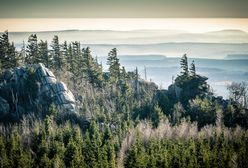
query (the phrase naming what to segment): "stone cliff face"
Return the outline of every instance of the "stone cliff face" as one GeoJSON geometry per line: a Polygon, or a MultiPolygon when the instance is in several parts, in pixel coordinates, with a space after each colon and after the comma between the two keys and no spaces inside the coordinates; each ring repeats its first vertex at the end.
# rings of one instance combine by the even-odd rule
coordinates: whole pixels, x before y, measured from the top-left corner
{"type": "Polygon", "coordinates": [[[37,64],[33,65],[28,65],[24,67],[20,67],[13,69],[7,70],[3,72],[0,78],[0,115],[5,114],[11,111],[18,111],[27,109],[23,106],[30,104],[29,101],[35,102],[37,104],[44,104],[44,101],[47,105],[52,102],[56,104],[59,110],[63,112],[76,112],[75,99],[72,93],[63,82],[57,80],[54,74],[42,64],[37,64]],[[35,82],[36,84],[35,93],[33,97],[23,91],[30,89],[35,82]],[[33,78],[30,77],[29,71],[31,68],[33,71],[33,78]],[[22,98],[18,97],[22,94],[22,98]],[[21,104],[21,99],[24,99],[21,104]],[[25,100],[25,95],[26,97],[26,103],[25,100]]]}
{"type": "Polygon", "coordinates": [[[73,94],[72,93],[63,82],[57,81],[53,73],[42,64],[38,64],[36,71],[37,78],[40,82],[41,83],[41,87],[39,93],[39,95],[44,95],[44,94],[48,97],[52,98],[59,107],[60,109],[64,111],[68,111],[75,112],[75,99],[73,94]]]}

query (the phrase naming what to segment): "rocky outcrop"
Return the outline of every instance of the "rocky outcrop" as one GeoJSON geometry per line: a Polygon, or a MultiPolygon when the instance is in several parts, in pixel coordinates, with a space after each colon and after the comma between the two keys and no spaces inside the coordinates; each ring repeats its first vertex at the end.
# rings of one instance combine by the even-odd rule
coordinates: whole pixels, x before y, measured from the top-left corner
{"type": "MultiPolygon", "coordinates": [[[[18,67],[14,69],[6,70],[0,78],[0,88],[1,92],[0,96],[0,113],[5,113],[9,111],[14,105],[18,98],[18,93],[20,96],[21,92],[23,98],[23,90],[30,87],[30,83],[25,82],[28,80],[31,84],[36,82],[38,86],[36,89],[35,94],[34,100],[29,100],[31,97],[26,97],[27,101],[34,101],[38,104],[42,104],[45,102],[49,103],[54,102],[57,106],[60,111],[67,112],[76,112],[75,99],[72,93],[63,82],[57,80],[54,74],[47,68],[42,64],[37,64],[33,65],[29,65],[21,67],[18,67]],[[28,72],[31,69],[33,69],[35,80],[31,79],[28,72]],[[7,97],[7,94],[12,95],[7,97]],[[9,100],[12,103],[8,103],[9,100]]],[[[16,108],[18,104],[20,104],[16,103],[16,108]]]]}
{"type": "Polygon", "coordinates": [[[41,84],[39,95],[41,95],[41,96],[45,94],[47,97],[51,97],[55,101],[59,108],[63,111],[74,111],[75,113],[75,99],[72,93],[63,82],[57,81],[53,73],[42,64],[38,64],[36,68],[36,72],[37,78],[40,82],[41,84]]]}

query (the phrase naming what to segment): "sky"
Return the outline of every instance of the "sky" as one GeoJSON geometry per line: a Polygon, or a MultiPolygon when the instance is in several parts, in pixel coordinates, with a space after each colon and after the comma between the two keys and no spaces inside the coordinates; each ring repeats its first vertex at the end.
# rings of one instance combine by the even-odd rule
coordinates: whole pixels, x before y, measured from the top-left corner
{"type": "Polygon", "coordinates": [[[0,0],[0,33],[6,30],[13,31],[25,31],[25,32],[61,30],[73,29],[88,30],[122,30],[120,31],[143,29],[168,29],[189,31],[194,33],[212,31],[216,31],[226,29],[237,29],[245,31],[248,31],[248,0],[41,0],[0,0]]]}
{"type": "Polygon", "coordinates": [[[68,30],[76,29],[81,30],[114,30],[121,31],[138,30],[142,29],[147,30],[159,30],[163,29],[170,30],[180,30],[189,32],[194,33],[202,33],[212,31],[218,31],[226,29],[233,29],[240,30],[248,32],[248,19],[233,19],[235,18],[227,19],[223,18],[217,19],[218,18],[205,19],[207,18],[202,19],[182,18],[184,19],[176,18],[138,18],[97,18],[74,18],[60,19],[56,18],[50,19],[46,18],[30,19],[15,19],[11,19],[0,19],[0,32],[7,30],[10,32],[32,32],[45,31],[68,30]]]}
{"type": "Polygon", "coordinates": [[[0,0],[0,17],[3,18],[248,18],[248,0],[0,0]]]}

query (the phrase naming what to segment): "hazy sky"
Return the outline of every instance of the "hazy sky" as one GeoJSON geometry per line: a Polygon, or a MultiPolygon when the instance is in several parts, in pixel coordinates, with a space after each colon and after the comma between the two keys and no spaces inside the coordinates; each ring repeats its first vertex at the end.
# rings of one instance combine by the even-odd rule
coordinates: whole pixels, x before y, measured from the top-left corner
{"type": "Polygon", "coordinates": [[[21,31],[30,32],[42,31],[63,30],[73,29],[86,30],[119,30],[124,31],[128,30],[147,29],[145,30],[154,29],[160,29],[181,30],[190,32],[197,33],[212,31],[216,31],[226,29],[237,29],[242,30],[248,32],[248,19],[195,19],[163,18],[152,19],[132,18],[111,18],[113,19],[107,18],[108,19],[100,18],[92,18],[60,19],[49,19],[0,19],[0,32],[7,30],[11,32],[17,32],[21,31]]]}
{"type": "Polygon", "coordinates": [[[10,31],[40,31],[63,30],[69,29],[92,30],[124,30],[147,29],[165,29],[184,30],[192,32],[200,32],[213,31],[225,29],[238,29],[248,31],[248,0],[0,0],[0,30],[1,32],[8,29],[10,31]],[[189,18],[199,18],[197,19],[187,19],[189,18]]]}
{"type": "Polygon", "coordinates": [[[120,17],[125,18],[165,18],[163,17],[172,18],[248,18],[248,0],[0,0],[0,17],[3,18],[55,18],[59,17],[64,18],[118,18],[120,17]]]}

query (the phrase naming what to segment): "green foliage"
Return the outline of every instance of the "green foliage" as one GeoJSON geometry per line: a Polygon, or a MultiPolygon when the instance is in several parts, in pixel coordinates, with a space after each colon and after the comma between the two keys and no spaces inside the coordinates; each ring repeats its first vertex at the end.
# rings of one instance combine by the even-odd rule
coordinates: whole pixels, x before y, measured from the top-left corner
{"type": "Polygon", "coordinates": [[[136,138],[134,143],[130,150],[126,160],[123,167],[130,168],[147,167],[148,162],[147,158],[148,158],[145,152],[145,148],[143,143],[141,139],[138,134],[138,136],[136,138]]]}
{"type": "Polygon", "coordinates": [[[43,41],[41,40],[38,44],[38,55],[40,56],[37,56],[41,59],[37,62],[42,62],[46,67],[50,68],[52,65],[51,55],[49,54],[47,41],[43,41]]]}
{"type": "Polygon", "coordinates": [[[8,31],[5,31],[0,37],[0,63],[2,68],[6,69],[16,67],[18,63],[16,62],[18,61],[17,56],[15,49],[15,47],[13,43],[11,44],[9,41],[8,31]]]}
{"type": "Polygon", "coordinates": [[[198,126],[201,127],[208,124],[215,124],[216,118],[217,105],[214,103],[208,100],[207,98],[201,99],[198,96],[197,98],[191,101],[190,102],[189,112],[188,112],[190,116],[192,121],[198,121],[198,126]]]}
{"type": "Polygon", "coordinates": [[[191,64],[190,71],[190,75],[194,77],[196,76],[196,69],[194,61],[194,59],[191,64]]]}
{"type": "MultiPolygon", "coordinates": [[[[37,37],[34,33],[29,38],[26,50],[24,63],[43,63],[54,71],[67,85],[77,99],[78,113],[60,113],[55,104],[49,103],[43,112],[40,107],[36,105],[36,100],[38,87],[34,70],[30,68],[25,79],[25,88],[18,93],[18,105],[26,103],[29,110],[34,112],[33,116],[28,114],[21,116],[13,124],[6,120],[4,125],[0,124],[0,167],[84,167],[88,168],[108,167],[113,168],[119,166],[120,156],[124,154],[124,167],[232,167],[243,167],[247,165],[247,141],[247,130],[238,129],[229,137],[225,136],[230,132],[225,133],[226,127],[234,127],[238,125],[247,129],[247,109],[232,101],[227,101],[213,96],[208,91],[207,78],[197,74],[194,61],[188,68],[188,62],[186,54],[182,57],[181,64],[182,72],[175,80],[172,89],[177,90],[179,94],[171,93],[171,90],[158,90],[154,83],[144,81],[139,77],[138,70],[127,72],[125,68],[121,66],[117,57],[117,49],[112,49],[109,53],[108,57],[109,73],[104,73],[96,58],[93,58],[89,47],[81,49],[80,43],[76,42],[59,44],[58,36],[54,36],[51,46],[52,50],[48,51],[48,43],[44,41],[37,42],[37,37]],[[179,139],[172,137],[183,130],[189,127],[180,126],[180,122],[184,123],[197,122],[200,131],[205,125],[218,125],[209,131],[211,135],[202,138],[200,132],[197,138],[185,138],[181,135],[179,139]],[[148,129],[142,128],[145,133],[151,133],[145,137],[133,131],[137,124],[144,120],[151,122],[153,128],[148,129]],[[162,135],[154,135],[156,128],[162,132],[168,128],[162,127],[167,117],[171,123],[166,126],[176,130],[168,139],[162,135]],[[223,131],[220,136],[219,131],[223,131]]],[[[12,60],[17,61],[14,45],[9,43],[7,32],[1,36],[0,52],[2,69],[15,67],[17,63],[11,64],[12,60]]],[[[10,117],[20,113],[11,107],[10,117]]],[[[202,130],[207,132],[211,126],[207,126],[202,130]]],[[[169,128],[166,133],[171,134],[169,128]]],[[[14,93],[11,98],[16,98],[14,93]]],[[[2,91],[0,96],[5,95],[2,91]]]]}
{"type": "Polygon", "coordinates": [[[161,120],[163,120],[164,117],[161,109],[158,105],[155,105],[153,111],[153,113],[151,115],[151,120],[153,124],[154,127],[158,127],[159,124],[161,120]]]}
{"type": "Polygon", "coordinates": [[[206,82],[207,78],[205,77],[199,76],[201,75],[197,75],[195,76],[187,76],[189,77],[182,76],[178,76],[175,81],[175,85],[176,85],[183,90],[181,91],[179,99],[185,106],[190,99],[194,99],[197,96],[204,97],[208,92],[208,88],[209,88],[206,82]]]}
{"type": "Polygon", "coordinates": [[[41,62],[41,58],[39,57],[38,50],[38,45],[37,38],[36,34],[31,34],[28,39],[28,43],[27,47],[26,52],[25,62],[28,64],[38,63],[41,62]]]}
{"type": "Polygon", "coordinates": [[[179,123],[182,116],[184,115],[185,111],[181,103],[179,102],[175,104],[173,108],[172,119],[172,123],[174,124],[179,123]]]}
{"type": "Polygon", "coordinates": [[[84,50],[83,51],[83,56],[85,60],[86,68],[86,75],[90,83],[94,85],[94,86],[101,87],[102,87],[103,83],[102,69],[100,67],[97,61],[98,60],[93,59],[93,58],[90,52],[91,52],[89,47],[88,47],[84,50]]]}
{"type": "MultiPolygon", "coordinates": [[[[248,146],[244,144],[246,138],[242,139],[243,143],[238,145],[236,143],[240,140],[236,139],[233,139],[232,143],[228,143],[228,140],[221,135],[214,138],[214,142],[210,139],[171,140],[167,139],[152,139],[146,143],[142,143],[140,140],[135,142],[129,151],[125,161],[125,167],[201,167],[205,168],[216,167],[231,167],[235,165],[239,167],[246,167],[243,165],[246,161],[242,155],[237,155],[236,150],[243,151],[248,146]]],[[[244,155],[248,155],[245,152],[244,155]]]]}
{"type": "Polygon", "coordinates": [[[187,56],[185,55],[184,54],[181,60],[181,66],[182,70],[181,75],[178,76],[175,80],[175,85],[182,89],[180,93],[179,99],[182,103],[183,105],[187,104],[190,99],[194,99],[196,96],[200,96],[202,97],[206,96],[209,92],[209,87],[207,83],[206,82],[208,78],[196,74],[195,66],[194,62],[192,62],[190,70],[190,75],[188,69],[188,65],[187,56]]]}
{"type": "Polygon", "coordinates": [[[181,59],[180,63],[182,71],[181,72],[182,75],[184,76],[188,76],[189,74],[188,63],[187,56],[188,55],[184,54],[181,59]]]}
{"type": "Polygon", "coordinates": [[[51,104],[50,105],[48,111],[48,115],[50,116],[51,115],[56,117],[57,115],[58,117],[58,110],[55,104],[53,103],[51,104]]]}
{"type": "Polygon", "coordinates": [[[160,107],[156,104],[154,105],[148,104],[140,108],[136,109],[136,111],[134,112],[132,117],[135,119],[143,120],[144,119],[150,119],[152,123],[153,127],[157,127],[159,124],[161,120],[165,119],[165,116],[164,116],[162,111],[160,107]]]}
{"type": "Polygon", "coordinates": [[[120,66],[119,59],[117,57],[117,50],[118,49],[114,48],[109,52],[108,56],[107,63],[109,66],[110,79],[110,83],[114,83],[118,81],[120,78],[120,66]]]}
{"type": "Polygon", "coordinates": [[[74,48],[72,48],[72,44],[69,44],[68,49],[67,48],[68,55],[66,61],[67,59],[67,70],[73,73],[74,71],[75,73],[75,71],[77,67],[76,68],[76,63],[74,53],[74,48]]]}
{"type": "Polygon", "coordinates": [[[60,48],[58,36],[55,35],[52,41],[51,48],[52,46],[52,53],[53,61],[53,65],[54,69],[58,71],[63,69],[63,68],[65,64],[65,59],[62,54],[60,50],[60,48]]]}
{"type": "Polygon", "coordinates": [[[229,102],[225,108],[223,119],[224,120],[224,124],[228,127],[236,127],[238,125],[245,128],[248,128],[248,113],[247,109],[246,109],[239,105],[235,103],[234,104],[230,102],[229,102]]]}

